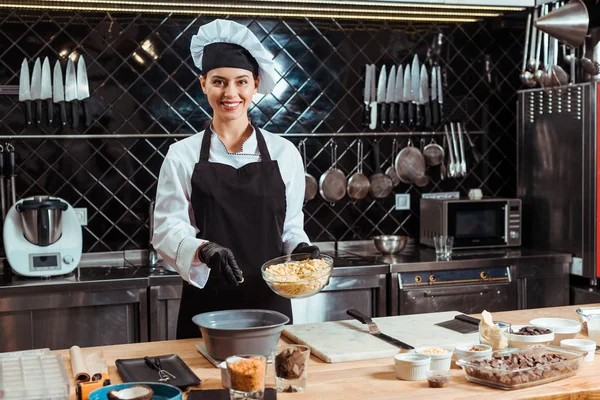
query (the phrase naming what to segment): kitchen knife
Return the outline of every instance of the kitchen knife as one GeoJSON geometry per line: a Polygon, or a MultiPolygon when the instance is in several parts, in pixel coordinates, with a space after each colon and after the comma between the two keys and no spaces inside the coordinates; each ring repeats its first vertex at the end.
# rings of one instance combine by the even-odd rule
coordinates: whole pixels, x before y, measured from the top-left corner
{"type": "Polygon", "coordinates": [[[407,64],[404,71],[403,94],[403,103],[401,107],[407,106],[406,107],[408,115],[407,125],[412,126],[414,122],[414,115],[412,106],[410,102],[412,97],[411,90],[412,87],[411,82],[411,71],[410,66],[411,65],[407,64]]]}
{"type": "Polygon", "coordinates": [[[386,124],[387,107],[385,102],[386,98],[385,93],[386,95],[386,90],[387,76],[386,67],[387,66],[383,65],[380,72],[377,89],[377,103],[381,105],[381,110],[380,114],[381,118],[381,124],[384,125],[386,124]]]}
{"type": "Polygon", "coordinates": [[[411,68],[411,92],[412,96],[411,100],[415,109],[413,125],[419,125],[421,119],[419,107],[418,103],[419,99],[420,75],[420,66],[418,57],[415,53],[411,68]]]}
{"type": "Polygon", "coordinates": [[[430,97],[429,92],[429,77],[427,72],[427,68],[424,63],[421,67],[420,85],[419,100],[420,105],[424,108],[425,117],[423,125],[427,128],[431,128],[432,122],[430,97]]]}
{"type": "Polygon", "coordinates": [[[2,221],[4,221],[6,217],[7,210],[6,205],[5,180],[4,161],[4,149],[2,145],[0,145],[0,204],[2,215],[2,221]]]}
{"type": "Polygon", "coordinates": [[[361,313],[357,310],[353,309],[347,309],[346,314],[356,319],[362,323],[367,324],[368,328],[370,334],[398,347],[410,350],[415,348],[399,340],[380,332],[378,326],[373,322],[371,318],[361,313]]]}
{"type": "Polygon", "coordinates": [[[443,110],[443,92],[442,77],[442,73],[441,68],[439,65],[437,68],[437,82],[438,92],[439,112],[439,116],[440,123],[441,125],[444,121],[443,110]]]}
{"type": "Polygon", "coordinates": [[[364,106],[363,125],[368,126],[370,122],[370,114],[369,110],[370,102],[370,92],[371,80],[370,65],[367,63],[365,71],[365,76],[364,99],[364,106]]]}
{"type": "Polygon", "coordinates": [[[65,106],[65,102],[64,85],[62,72],[60,62],[57,60],[54,67],[53,76],[53,102],[59,104],[60,112],[60,117],[63,127],[67,125],[67,119],[65,106]]]}
{"type": "Polygon", "coordinates": [[[396,113],[394,100],[395,94],[395,87],[396,67],[397,66],[393,65],[390,70],[390,71],[387,83],[386,94],[386,102],[389,109],[389,126],[395,125],[395,111],[396,113]]]}
{"type": "Polygon", "coordinates": [[[19,101],[24,103],[25,107],[26,123],[28,128],[32,123],[31,98],[30,81],[30,77],[27,59],[24,59],[21,66],[20,78],[19,91],[19,101]]]}
{"type": "Polygon", "coordinates": [[[32,100],[36,102],[36,120],[38,127],[41,123],[42,110],[41,91],[41,82],[42,78],[41,63],[38,57],[35,62],[33,71],[32,75],[31,86],[31,96],[32,100]]]}
{"type": "Polygon", "coordinates": [[[75,68],[72,59],[69,58],[67,65],[66,73],[65,96],[65,100],[71,103],[72,119],[72,127],[77,129],[79,120],[79,114],[77,94],[77,85],[75,68]]]}
{"type": "Polygon", "coordinates": [[[50,66],[48,57],[46,57],[42,65],[41,93],[41,99],[46,100],[48,111],[47,109],[48,117],[48,125],[52,127],[53,117],[52,89],[52,82],[50,66]]]}
{"type": "Polygon", "coordinates": [[[376,84],[375,86],[376,78],[376,68],[374,64],[372,64],[370,70],[371,76],[371,80],[370,91],[371,89],[370,99],[371,103],[370,104],[371,109],[370,118],[370,123],[369,128],[372,130],[376,129],[377,123],[377,113],[376,90],[376,84]]]}
{"type": "Polygon", "coordinates": [[[86,70],[86,65],[82,54],[79,58],[77,66],[77,98],[81,103],[83,110],[85,125],[89,127],[91,124],[91,112],[89,102],[87,99],[89,98],[89,89],[88,78],[86,70]]]}
{"type": "Polygon", "coordinates": [[[398,106],[398,115],[399,113],[398,124],[401,126],[405,124],[405,117],[404,108],[402,103],[403,101],[403,78],[404,80],[403,71],[403,65],[398,65],[397,72],[395,82],[395,88],[394,92],[395,94],[394,101],[398,106]]]}
{"type": "Polygon", "coordinates": [[[437,74],[437,67],[433,66],[431,73],[432,73],[431,78],[431,98],[432,102],[431,106],[432,110],[432,123],[434,128],[438,127],[440,123],[439,116],[439,103],[437,97],[438,97],[437,74]]]}

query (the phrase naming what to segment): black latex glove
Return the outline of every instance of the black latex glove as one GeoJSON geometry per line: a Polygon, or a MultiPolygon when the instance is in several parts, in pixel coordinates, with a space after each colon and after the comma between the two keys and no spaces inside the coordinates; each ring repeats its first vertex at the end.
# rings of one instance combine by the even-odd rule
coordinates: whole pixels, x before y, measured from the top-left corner
{"type": "Polygon", "coordinates": [[[302,242],[298,244],[298,245],[292,252],[292,254],[305,253],[307,253],[311,254],[310,258],[313,259],[318,258],[320,255],[320,250],[317,246],[313,245],[310,245],[304,242],[302,242]]]}
{"type": "Polygon", "coordinates": [[[206,264],[209,268],[219,270],[226,283],[236,286],[243,282],[243,274],[241,270],[238,266],[234,256],[231,250],[212,242],[210,242],[198,249],[198,256],[200,260],[206,264]]]}

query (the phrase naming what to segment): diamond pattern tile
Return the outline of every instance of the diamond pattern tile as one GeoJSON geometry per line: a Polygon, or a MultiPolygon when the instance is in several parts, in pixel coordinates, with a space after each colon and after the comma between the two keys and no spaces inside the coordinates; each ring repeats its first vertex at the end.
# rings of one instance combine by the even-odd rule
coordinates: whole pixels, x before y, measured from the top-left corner
{"type": "MultiPolygon", "coordinates": [[[[154,134],[177,133],[199,133],[210,119],[211,110],[197,83],[198,72],[189,56],[189,41],[200,25],[213,19],[209,16],[194,16],[56,12],[1,10],[0,15],[0,84],[17,85],[22,58],[49,57],[64,63],[71,52],[85,55],[91,88],[94,123],[89,128],[25,128],[23,110],[15,95],[0,97],[0,127],[2,133],[16,136],[12,142],[17,150],[17,189],[19,197],[43,193],[60,196],[78,207],[87,207],[89,224],[84,228],[84,252],[112,251],[147,247],[148,237],[148,202],[155,197],[156,181],[164,155],[175,138],[156,138],[154,134]],[[18,134],[145,134],[146,138],[103,140],[18,140],[18,134]]],[[[418,235],[418,206],[421,193],[458,190],[464,195],[470,188],[481,187],[486,195],[510,196],[515,194],[515,92],[519,88],[518,69],[522,48],[523,28],[502,28],[498,21],[453,25],[414,23],[262,18],[236,18],[251,29],[274,56],[281,79],[272,94],[256,97],[249,113],[253,123],[278,133],[300,132],[305,133],[360,132],[362,128],[362,98],[365,64],[388,65],[410,62],[416,53],[423,63],[439,33],[444,38],[439,61],[444,73],[446,118],[464,123],[469,131],[486,131],[487,135],[472,135],[483,160],[475,166],[467,148],[469,172],[465,178],[440,180],[438,167],[429,169],[430,183],[424,188],[401,184],[393,191],[411,194],[411,211],[395,211],[393,196],[378,201],[368,197],[356,202],[345,199],[331,205],[318,197],[305,205],[305,227],[312,240],[362,240],[380,233],[418,235]]],[[[331,166],[331,137],[290,138],[293,142],[306,141],[308,171],[317,178],[331,166]]],[[[338,149],[338,167],[348,175],[356,171],[356,138],[335,138],[338,149]]],[[[382,169],[393,164],[392,137],[380,139],[382,169]]],[[[364,138],[364,173],[373,174],[372,138],[364,138]]],[[[400,148],[406,145],[407,137],[399,137],[400,148]]]]}

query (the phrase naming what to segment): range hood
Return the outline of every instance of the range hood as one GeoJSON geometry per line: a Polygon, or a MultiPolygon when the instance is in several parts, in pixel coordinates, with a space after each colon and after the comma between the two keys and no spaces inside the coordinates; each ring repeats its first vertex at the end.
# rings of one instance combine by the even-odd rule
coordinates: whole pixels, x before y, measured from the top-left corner
{"type": "Polygon", "coordinates": [[[0,4],[0,8],[41,10],[117,12],[165,13],[243,17],[259,17],[345,19],[380,21],[473,22],[487,18],[493,18],[511,12],[534,6],[542,0],[411,0],[407,1],[391,0],[228,0],[181,0],[173,2],[166,0],[68,0],[59,1],[50,0],[2,0],[0,4]]]}

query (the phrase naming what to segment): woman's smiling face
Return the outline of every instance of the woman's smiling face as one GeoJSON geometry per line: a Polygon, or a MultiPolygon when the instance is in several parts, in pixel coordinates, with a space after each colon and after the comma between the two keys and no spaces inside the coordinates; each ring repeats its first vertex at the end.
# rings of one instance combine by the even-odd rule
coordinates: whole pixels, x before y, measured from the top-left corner
{"type": "Polygon", "coordinates": [[[258,77],[254,77],[252,72],[244,69],[224,67],[210,70],[207,74],[200,77],[200,81],[203,91],[207,96],[209,103],[213,109],[215,118],[227,120],[233,120],[247,116],[247,111],[252,101],[253,96],[257,91],[259,81],[258,77]]]}

